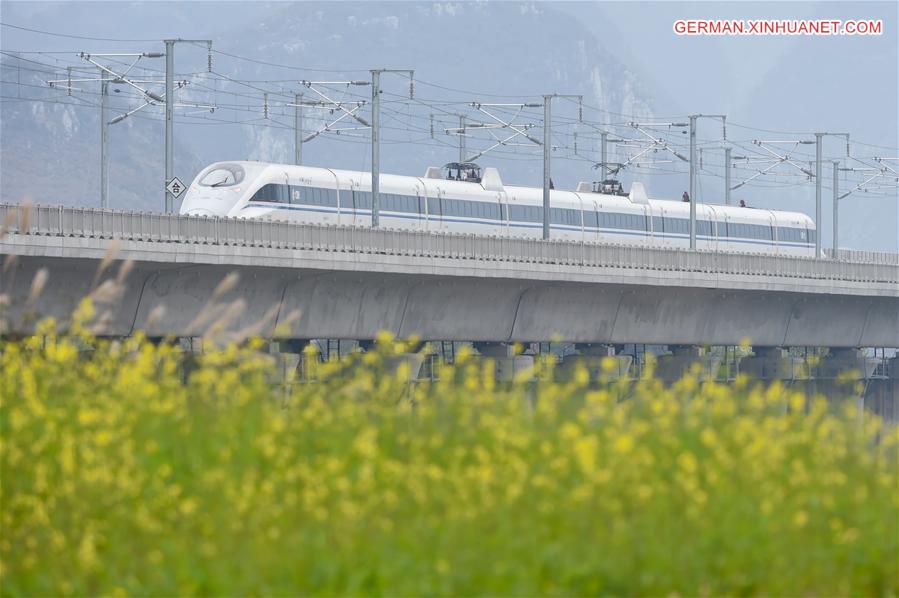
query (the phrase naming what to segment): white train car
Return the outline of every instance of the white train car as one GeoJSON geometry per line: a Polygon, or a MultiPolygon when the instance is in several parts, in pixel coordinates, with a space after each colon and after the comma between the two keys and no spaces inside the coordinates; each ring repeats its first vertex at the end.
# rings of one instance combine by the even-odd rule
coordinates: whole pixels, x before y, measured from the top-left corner
{"type": "MultiPolygon", "coordinates": [[[[246,218],[265,218],[321,224],[371,226],[371,173],[314,167],[254,162],[219,162],[202,169],[190,186],[180,209],[183,214],[246,218]]],[[[475,164],[449,164],[442,169],[431,166],[423,178],[386,174],[380,176],[380,227],[388,228],[533,238],[542,238],[542,188],[504,186],[496,169],[486,168],[483,175],[475,164]]],[[[625,195],[615,181],[600,184],[580,183],[575,191],[551,190],[551,238],[575,241],[668,247],[689,247],[689,202],[650,199],[639,182],[625,195]]],[[[800,213],[707,204],[697,204],[697,248],[707,250],[814,256],[816,227],[809,217],[800,213]]]]}

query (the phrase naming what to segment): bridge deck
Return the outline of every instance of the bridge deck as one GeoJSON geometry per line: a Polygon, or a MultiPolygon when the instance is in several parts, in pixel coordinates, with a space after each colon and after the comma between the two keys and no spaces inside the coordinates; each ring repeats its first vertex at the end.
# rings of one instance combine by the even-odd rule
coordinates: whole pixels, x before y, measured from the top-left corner
{"type": "Polygon", "coordinates": [[[839,260],[742,253],[728,253],[453,234],[201,217],[56,206],[33,206],[26,217],[20,206],[0,204],[0,222],[9,222],[9,234],[0,241],[2,252],[33,256],[99,258],[109,249],[110,241],[117,240],[120,258],[139,261],[336,270],[377,270],[396,273],[673,286],[899,297],[899,254],[843,251],[839,260]]]}
{"type": "Polygon", "coordinates": [[[239,302],[245,306],[234,328],[253,326],[265,313],[275,314],[260,332],[270,336],[290,312],[302,313],[288,334],[293,338],[372,338],[380,329],[437,340],[547,340],[556,337],[577,342],[676,344],[737,344],[745,337],[762,346],[899,346],[899,259],[896,255],[845,252],[839,260],[681,250],[310,225],[45,206],[33,208],[26,218],[17,206],[0,205],[0,223],[9,220],[9,232],[0,239],[0,253],[16,255],[15,267],[0,275],[0,294],[8,294],[7,329],[29,331],[25,310],[34,276],[43,267],[49,275],[44,295],[29,308],[64,321],[80,298],[95,288],[97,265],[110,256],[135,261],[126,290],[106,322],[105,334],[122,335],[141,327],[153,334],[202,335],[194,323],[211,300],[239,302]],[[238,272],[241,283],[218,299],[213,291],[228,272],[238,272]],[[154,320],[151,316],[157,306],[165,308],[166,318],[154,320]]]}

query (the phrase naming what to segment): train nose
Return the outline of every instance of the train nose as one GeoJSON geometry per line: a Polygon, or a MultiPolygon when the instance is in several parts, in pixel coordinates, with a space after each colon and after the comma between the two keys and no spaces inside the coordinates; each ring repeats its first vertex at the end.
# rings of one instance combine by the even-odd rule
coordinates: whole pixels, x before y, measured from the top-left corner
{"type": "Polygon", "coordinates": [[[182,205],[180,211],[181,214],[198,216],[219,217],[226,217],[235,205],[239,199],[238,195],[234,190],[213,192],[203,189],[191,188],[188,192],[182,205]]]}

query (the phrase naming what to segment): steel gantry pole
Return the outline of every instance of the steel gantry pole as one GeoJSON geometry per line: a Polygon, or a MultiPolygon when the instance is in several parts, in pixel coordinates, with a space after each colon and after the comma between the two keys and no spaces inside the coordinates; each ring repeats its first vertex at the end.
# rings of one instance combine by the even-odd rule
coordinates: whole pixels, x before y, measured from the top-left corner
{"type": "Polygon", "coordinates": [[[372,82],[372,121],[370,126],[372,131],[371,142],[371,184],[372,206],[372,216],[371,225],[376,229],[379,225],[380,200],[379,191],[380,160],[379,155],[380,133],[380,73],[407,73],[410,79],[409,97],[413,99],[413,84],[414,70],[408,69],[371,69],[372,82]]]}
{"type": "Polygon", "coordinates": [[[298,92],[295,96],[295,164],[300,165],[302,164],[302,145],[303,141],[302,137],[303,131],[303,122],[302,105],[304,94],[298,92]]]}
{"type": "Polygon", "coordinates": [[[725,171],[724,175],[725,181],[725,205],[731,205],[731,155],[732,149],[728,146],[725,150],[725,171]]]}
{"type": "Polygon", "coordinates": [[[696,199],[695,194],[696,166],[696,129],[697,115],[690,115],[689,120],[689,141],[690,145],[689,168],[689,195],[690,221],[689,225],[690,239],[690,250],[696,250],[696,199]]]}
{"type": "Polygon", "coordinates": [[[108,104],[109,100],[108,91],[108,79],[105,74],[101,72],[101,113],[100,117],[101,125],[100,171],[100,202],[101,208],[108,208],[108,174],[109,170],[108,151],[108,129],[109,125],[108,110],[108,104]]]}
{"type": "MultiPolygon", "coordinates": [[[[196,43],[207,43],[208,57],[207,68],[208,72],[212,72],[212,40],[201,40],[176,38],[163,40],[166,48],[165,55],[166,61],[165,84],[165,178],[165,213],[172,213],[174,209],[174,197],[167,188],[174,176],[174,163],[173,148],[174,144],[173,125],[175,100],[174,95],[174,45],[179,42],[196,43]]],[[[159,100],[158,96],[147,94],[153,99],[159,100]]]]}
{"type": "Polygon", "coordinates": [[[380,167],[379,156],[380,130],[379,132],[380,122],[379,110],[380,104],[379,100],[380,94],[380,71],[376,70],[372,70],[372,120],[371,125],[372,129],[371,140],[371,184],[372,206],[371,226],[376,229],[379,225],[379,171],[380,167]]]}
{"type": "MultiPolygon", "coordinates": [[[[173,176],[173,125],[174,95],[173,91],[174,83],[174,48],[175,40],[165,40],[166,51],[165,96],[165,183],[167,187],[173,176]]],[[[174,196],[165,188],[165,213],[173,213],[174,196]]]]}
{"type": "Polygon", "coordinates": [[[543,173],[543,240],[550,240],[550,218],[551,202],[550,198],[551,184],[551,106],[553,95],[544,95],[544,106],[543,173]]]}
{"type": "Polygon", "coordinates": [[[466,120],[465,115],[459,114],[459,125],[460,129],[459,138],[459,162],[464,164],[465,160],[465,126],[466,120]]]}
{"type": "Polygon", "coordinates": [[[816,251],[815,256],[820,258],[822,246],[821,239],[822,190],[822,143],[823,133],[815,133],[816,155],[816,168],[815,172],[816,186],[816,209],[815,214],[816,238],[815,245],[816,251]]]}
{"type": "Polygon", "coordinates": [[[832,240],[833,250],[833,259],[838,259],[838,252],[839,248],[838,235],[839,231],[838,220],[839,185],[838,183],[839,165],[839,161],[832,161],[833,167],[833,224],[832,240]]]}
{"type": "Polygon", "coordinates": [[[611,172],[607,165],[607,156],[608,132],[601,132],[601,157],[602,169],[603,181],[607,176],[611,172]]]}

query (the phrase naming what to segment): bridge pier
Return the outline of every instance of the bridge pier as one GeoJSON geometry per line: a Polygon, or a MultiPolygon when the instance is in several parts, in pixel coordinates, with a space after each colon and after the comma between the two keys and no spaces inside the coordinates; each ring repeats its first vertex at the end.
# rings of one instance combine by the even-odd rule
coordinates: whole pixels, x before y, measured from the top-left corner
{"type": "Polygon", "coordinates": [[[785,381],[806,380],[808,376],[808,369],[802,358],[791,356],[786,349],[779,347],[753,347],[753,355],[744,357],[738,361],[738,371],[759,380],[766,381],[780,380],[785,381]]]}
{"type": "Polygon", "coordinates": [[[899,353],[884,363],[884,377],[873,380],[869,386],[866,398],[866,403],[871,409],[885,420],[894,424],[899,424],[899,353]]]}
{"type": "Polygon", "coordinates": [[[561,380],[570,380],[579,364],[583,364],[588,370],[590,382],[597,382],[601,380],[617,380],[623,378],[629,378],[632,365],[634,359],[632,355],[617,355],[615,345],[594,343],[575,344],[576,354],[564,356],[558,371],[561,380]]]}
{"type": "Polygon", "coordinates": [[[295,381],[299,379],[301,361],[303,356],[301,352],[296,352],[292,351],[292,347],[284,341],[272,340],[267,343],[266,352],[273,358],[275,365],[275,382],[281,384],[288,386],[295,381]]]}
{"type": "Polygon", "coordinates": [[[516,355],[512,344],[504,343],[475,343],[474,347],[482,357],[490,358],[494,361],[496,380],[505,382],[512,381],[516,374],[534,367],[534,356],[530,355],[516,355]]]}
{"type": "Polygon", "coordinates": [[[670,384],[680,379],[691,370],[694,365],[698,363],[701,367],[699,375],[701,380],[717,380],[718,370],[722,360],[720,356],[707,351],[695,345],[669,345],[671,353],[659,356],[657,361],[656,376],[666,384],[670,384]]]}

